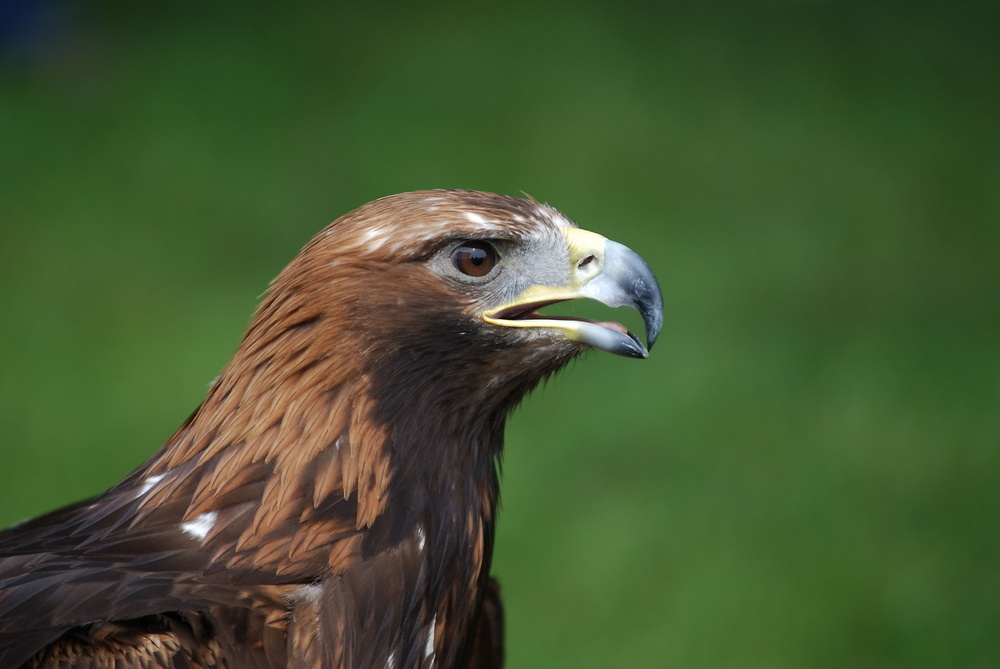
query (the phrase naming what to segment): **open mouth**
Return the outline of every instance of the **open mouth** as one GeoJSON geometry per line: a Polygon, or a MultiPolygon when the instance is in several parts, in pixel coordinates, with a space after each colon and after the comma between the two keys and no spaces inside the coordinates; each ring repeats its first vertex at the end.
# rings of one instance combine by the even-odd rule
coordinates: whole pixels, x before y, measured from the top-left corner
{"type": "Polygon", "coordinates": [[[552,328],[562,330],[568,338],[586,343],[596,347],[632,357],[645,357],[647,352],[640,339],[619,322],[599,320],[584,317],[542,313],[541,310],[552,305],[573,300],[575,298],[566,298],[529,302],[511,306],[489,315],[488,320],[496,324],[518,327],[535,327],[552,328]]]}
{"type": "Polygon", "coordinates": [[[538,328],[546,332],[539,334],[547,338],[564,338],[615,354],[635,358],[648,358],[648,347],[622,323],[603,319],[600,314],[593,318],[594,312],[580,310],[589,307],[592,300],[612,309],[625,306],[635,309],[642,318],[649,347],[653,345],[662,326],[663,303],[659,287],[651,270],[639,256],[625,246],[591,233],[574,228],[563,228],[562,233],[566,237],[571,261],[565,285],[529,284],[511,301],[481,315],[485,322],[499,327],[538,328]],[[566,315],[542,313],[548,306],[563,302],[572,303],[557,309],[566,315]]]}
{"type": "Polygon", "coordinates": [[[624,325],[615,321],[603,321],[577,316],[566,316],[555,314],[544,314],[539,311],[551,305],[570,301],[569,300],[549,300],[519,305],[502,310],[492,315],[494,319],[513,320],[529,320],[533,319],[540,320],[577,321],[595,325],[632,336],[624,325]]]}

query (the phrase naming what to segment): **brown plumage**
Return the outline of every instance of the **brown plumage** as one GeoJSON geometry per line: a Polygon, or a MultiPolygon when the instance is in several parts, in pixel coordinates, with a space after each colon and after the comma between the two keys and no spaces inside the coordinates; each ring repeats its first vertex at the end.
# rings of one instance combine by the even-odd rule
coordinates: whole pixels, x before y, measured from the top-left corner
{"type": "Polygon", "coordinates": [[[651,343],[660,327],[661,303],[654,277],[638,256],[616,243],[578,229],[556,211],[533,201],[470,191],[426,191],[383,198],[346,215],[318,234],[274,281],[237,351],[196,411],[152,458],[106,493],[0,533],[0,667],[153,667],[232,668],[319,667],[496,667],[502,664],[502,616],[496,584],[489,577],[498,493],[497,467],[506,415],[531,388],[588,346],[644,358],[643,344],[617,324],[540,317],[535,309],[561,300],[584,297],[639,308],[651,343]]]}

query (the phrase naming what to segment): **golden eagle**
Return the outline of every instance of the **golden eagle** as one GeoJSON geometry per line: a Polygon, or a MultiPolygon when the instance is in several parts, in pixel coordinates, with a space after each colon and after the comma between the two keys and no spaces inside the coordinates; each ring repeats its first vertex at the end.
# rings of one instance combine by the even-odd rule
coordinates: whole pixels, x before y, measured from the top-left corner
{"type": "Polygon", "coordinates": [[[650,347],[662,323],[660,288],[645,262],[625,246],[580,229],[556,210],[531,200],[471,191],[441,191],[400,194],[366,204],[323,229],[273,282],[238,348],[200,406],[155,455],[106,493],[0,532],[0,668],[29,667],[341,668],[494,667],[502,664],[502,616],[497,588],[489,576],[499,487],[497,468],[506,416],[528,391],[589,346],[634,358],[648,355],[640,340],[617,323],[544,315],[538,309],[577,297],[633,307],[642,314],[650,347]]]}

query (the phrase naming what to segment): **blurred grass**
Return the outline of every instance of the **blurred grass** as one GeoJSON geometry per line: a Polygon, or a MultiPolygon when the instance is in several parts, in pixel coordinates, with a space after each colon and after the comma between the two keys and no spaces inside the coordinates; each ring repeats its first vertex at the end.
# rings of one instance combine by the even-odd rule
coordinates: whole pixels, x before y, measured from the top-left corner
{"type": "Polygon", "coordinates": [[[1000,162],[997,13],[989,3],[940,4],[787,2],[672,5],[571,3],[509,5],[354,3],[333,6],[175,3],[54,5],[35,42],[3,50],[0,89],[0,526],[101,491],[146,458],[194,408],[233,349],[261,291],[306,240],[328,221],[374,197],[421,187],[465,187],[533,195],[644,254],[662,279],[668,313],[665,331],[647,363],[590,354],[529,399],[511,422],[496,563],[508,606],[510,667],[989,667],[1000,663],[1000,457],[1000,270],[1000,162]]]}

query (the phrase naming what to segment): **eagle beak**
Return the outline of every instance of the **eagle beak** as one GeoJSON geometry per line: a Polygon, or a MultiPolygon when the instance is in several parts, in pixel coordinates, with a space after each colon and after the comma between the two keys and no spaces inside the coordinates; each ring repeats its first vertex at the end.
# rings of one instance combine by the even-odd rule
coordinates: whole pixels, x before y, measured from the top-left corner
{"type": "Polygon", "coordinates": [[[595,233],[565,226],[562,230],[569,250],[569,282],[563,286],[535,285],[525,291],[512,302],[485,313],[482,319],[491,324],[509,327],[537,327],[560,330],[566,338],[619,355],[638,358],[648,358],[647,347],[621,324],[538,314],[537,309],[559,302],[589,297],[611,307],[628,306],[637,310],[643,319],[648,347],[652,348],[662,325],[663,308],[661,292],[656,278],[644,260],[629,248],[595,233]]]}

